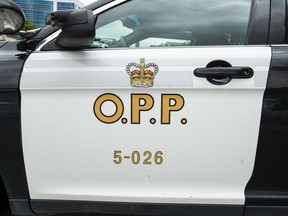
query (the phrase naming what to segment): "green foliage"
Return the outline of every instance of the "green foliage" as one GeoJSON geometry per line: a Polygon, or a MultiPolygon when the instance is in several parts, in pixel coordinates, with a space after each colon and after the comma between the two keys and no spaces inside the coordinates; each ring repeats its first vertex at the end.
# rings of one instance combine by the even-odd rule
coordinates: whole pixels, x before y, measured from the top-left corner
{"type": "Polygon", "coordinates": [[[31,30],[36,28],[36,24],[33,23],[29,21],[26,21],[24,26],[22,30],[26,31],[31,30]]]}

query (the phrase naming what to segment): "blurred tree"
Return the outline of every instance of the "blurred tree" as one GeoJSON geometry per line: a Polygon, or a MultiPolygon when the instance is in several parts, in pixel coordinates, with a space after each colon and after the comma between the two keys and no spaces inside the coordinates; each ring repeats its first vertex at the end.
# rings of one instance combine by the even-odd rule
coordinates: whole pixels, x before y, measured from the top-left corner
{"type": "Polygon", "coordinates": [[[26,21],[24,26],[22,30],[26,31],[31,30],[36,28],[36,24],[32,23],[34,22],[26,21]]]}

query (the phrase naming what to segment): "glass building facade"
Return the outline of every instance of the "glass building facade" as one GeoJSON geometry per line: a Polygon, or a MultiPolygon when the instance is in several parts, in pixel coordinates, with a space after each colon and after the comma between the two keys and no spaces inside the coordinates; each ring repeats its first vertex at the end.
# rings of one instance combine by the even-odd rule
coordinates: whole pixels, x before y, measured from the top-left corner
{"type": "Polygon", "coordinates": [[[57,10],[61,10],[72,9],[75,7],[74,4],[75,3],[67,3],[61,2],[57,2],[57,10]]]}
{"type": "MultiPolygon", "coordinates": [[[[49,13],[53,11],[53,1],[49,0],[12,0],[20,6],[25,14],[25,16],[26,20],[32,22],[36,24],[36,27],[41,27],[45,25],[45,18],[48,14],[49,13]]],[[[74,9],[75,7],[74,3],[70,3],[62,2],[58,1],[60,2],[57,2],[57,10],[74,9]]]]}

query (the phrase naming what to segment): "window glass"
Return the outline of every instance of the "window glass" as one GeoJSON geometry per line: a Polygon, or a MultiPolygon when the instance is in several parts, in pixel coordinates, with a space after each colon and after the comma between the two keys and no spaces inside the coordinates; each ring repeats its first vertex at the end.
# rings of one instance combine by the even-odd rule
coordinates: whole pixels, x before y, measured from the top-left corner
{"type": "Polygon", "coordinates": [[[243,45],[247,31],[251,4],[251,0],[184,0],[178,1],[156,0],[133,0],[115,7],[98,15],[96,25],[96,36],[93,47],[97,48],[140,47],[156,47],[179,46],[196,46],[219,45],[243,45]]]}

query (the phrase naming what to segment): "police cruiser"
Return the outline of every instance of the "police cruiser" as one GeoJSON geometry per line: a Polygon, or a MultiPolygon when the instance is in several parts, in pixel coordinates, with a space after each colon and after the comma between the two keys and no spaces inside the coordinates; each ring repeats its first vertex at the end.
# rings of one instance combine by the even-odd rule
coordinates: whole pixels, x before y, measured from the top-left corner
{"type": "MultiPolygon", "coordinates": [[[[287,0],[184,0],[178,1],[156,0],[99,0],[83,9],[53,12],[47,17],[48,26],[39,31],[17,33],[26,38],[20,41],[0,43],[0,173],[13,215],[36,215],[70,213],[98,213],[144,215],[219,216],[288,216],[288,51],[287,0]]],[[[0,34],[14,34],[22,28],[25,21],[23,13],[17,5],[7,0],[1,0],[0,5],[0,34]]]]}

